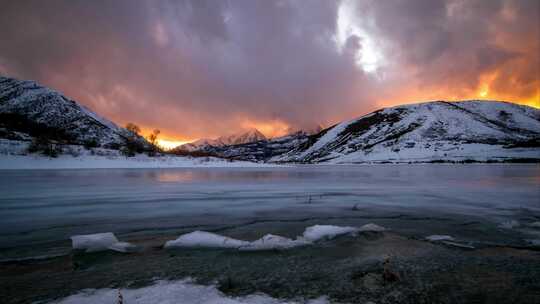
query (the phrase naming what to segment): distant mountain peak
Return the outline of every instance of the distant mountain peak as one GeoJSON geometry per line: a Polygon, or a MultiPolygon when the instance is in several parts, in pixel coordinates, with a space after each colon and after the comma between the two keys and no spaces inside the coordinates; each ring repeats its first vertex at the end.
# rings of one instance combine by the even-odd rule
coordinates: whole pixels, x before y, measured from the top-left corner
{"type": "Polygon", "coordinates": [[[256,128],[251,128],[246,131],[231,135],[227,136],[223,136],[213,139],[207,139],[203,138],[190,143],[179,146],[177,149],[181,150],[190,151],[194,151],[203,149],[211,146],[214,147],[220,147],[232,145],[236,145],[243,144],[260,141],[267,140],[267,137],[263,134],[256,128]]]}

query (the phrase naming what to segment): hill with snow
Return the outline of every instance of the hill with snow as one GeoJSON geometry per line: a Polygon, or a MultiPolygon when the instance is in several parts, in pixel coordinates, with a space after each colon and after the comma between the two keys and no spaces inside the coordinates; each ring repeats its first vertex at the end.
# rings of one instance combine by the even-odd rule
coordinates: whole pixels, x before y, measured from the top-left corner
{"type": "Polygon", "coordinates": [[[525,106],[505,102],[489,101],[472,101],[454,102],[437,101],[382,109],[356,119],[340,123],[319,133],[287,152],[273,157],[268,161],[281,162],[326,163],[404,162],[461,161],[499,161],[523,159],[534,160],[540,159],[540,110],[525,106]]]}
{"type": "Polygon", "coordinates": [[[33,81],[24,81],[0,76],[0,138],[12,140],[29,141],[37,137],[42,137],[63,144],[88,144],[92,146],[117,149],[125,144],[127,138],[133,138],[143,145],[147,144],[144,138],[135,135],[123,128],[119,127],[112,122],[100,116],[74,101],[67,98],[59,92],[40,85],[33,81]]]}

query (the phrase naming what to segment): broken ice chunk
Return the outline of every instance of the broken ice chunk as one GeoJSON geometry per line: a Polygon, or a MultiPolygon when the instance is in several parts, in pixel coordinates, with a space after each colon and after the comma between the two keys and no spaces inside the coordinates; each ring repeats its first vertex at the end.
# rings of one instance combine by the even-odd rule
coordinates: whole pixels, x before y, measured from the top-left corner
{"type": "Polygon", "coordinates": [[[361,232],[382,232],[387,230],[386,228],[372,223],[368,223],[370,224],[366,224],[360,227],[358,231],[361,232]]]}
{"type": "Polygon", "coordinates": [[[315,225],[306,228],[302,236],[307,240],[314,242],[323,239],[331,239],[339,235],[347,234],[351,233],[355,233],[359,231],[359,229],[355,227],[348,227],[328,225],[315,225]]]}
{"type": "Polygon", "coordinates": [[[119,242],[115,235],[110,232],[105,233],[101,233],[84,235],[76,235],[71,237],[73,249],[81,250],[85,250],[87,252],[91,252],[107,250],[112,245],[119,242]]]}
{"type": "Polygon", "coordinates": [[[217,234],[212,233],[203,231],[196,231],[179,236],[176,240],[167,241],[164,246],[165,248],[184,247],[194,247],[217,248],[238,248],[244,246],[249,245],[249,242],[239,240],[217,234]]]}
{"type": "Polygon", "coordinates": [[[271,250],[275,249],[279,250],[288,249],[295,247],[307,245],[311,243],[307,240],[300,237],[295,240],[277,235],[268,234],[257,240],[252,242],[248,245],[239,248],[238,250],[247,251],[271,250]]]}

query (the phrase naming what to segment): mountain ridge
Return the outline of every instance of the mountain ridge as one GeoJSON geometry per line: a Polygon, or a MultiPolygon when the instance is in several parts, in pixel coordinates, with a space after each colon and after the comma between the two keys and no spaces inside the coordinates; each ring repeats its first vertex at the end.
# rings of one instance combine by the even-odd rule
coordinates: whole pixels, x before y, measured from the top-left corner
{"type": "Polygon", "coordinates": [[[505,102],[469,100],[457,102],[439,101],[397,106],[378,110],[355,119],[340,123],[322,132],[311,142],[271,160],[275,161],[318,162],[363,162],[393,160],[397,161],[420,160],[435,160],[439,158],[454,157],[461,158],[470,157],[487,160],[492,156],[497,158],[504,157],[505,152],[511,152],[508,146],[540,141],[540,111],[530,107],[505,102]],[[459,148],[474,144],[487,145],[475,153],[454,153],[459,148]],[[412,152],[417,144],[424,144],[423,148],[412,152]],[[499,146],[498,151],[494,151],[495,146],[499,146]]]}
{"type": "MultiPolygon", "coordinates": [[[[344,121],[313,134],[301,131],[277,138],[268,139],[256,129],[242,133],[210,140],[203,139],[187,145],[201,155],[212,155],[230,159],[277,163],[326,163],[330,164],[353,163],[396,162],[481,161],[540,160],[540,110],[530,107],[507,102],[493,101],[467,100],[458,102],[450,101],[434,101],[384,108],[348,121],[344,121]]],[[[41,137],[58,144],[88,145],[117,150],[128,147],[134,141],[149,148],[149,143],[143,138],[117,125],[56,91],[40,85],[33,81],[25,81],[0,76],[0,139],[9,141],[29,142],[41,137]]]]}
{"type": "Polygon", "coordinates": [[[43,137],[63,143],[76,144],[90,144],[107,148],[118,148],[126,144],[126,140],[131,138],[143,145],[148,145],[145,139],[123,128],[119,127],[111,121],[93,112],[86,107],[66,97],[60,92],[41,85],[34,81],[17,79],[0,76],[0,133],[1,137],[22,140],[31,140],[32,138],[43,137]]]}

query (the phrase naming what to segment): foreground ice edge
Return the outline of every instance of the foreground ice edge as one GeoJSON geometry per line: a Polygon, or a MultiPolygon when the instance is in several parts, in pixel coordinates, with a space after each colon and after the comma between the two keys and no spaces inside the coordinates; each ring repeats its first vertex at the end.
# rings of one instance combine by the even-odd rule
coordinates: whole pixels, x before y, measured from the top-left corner
{"type": "MultiPolygon", "coordinates": [[[[362,232],[378,232],[385,231],[386,228],[370,223],[359,228],[328,225],[315,225],[306,228],[302,236],[292,239],[276,235],[268,234],[257,240],[251,242],[236,239],[205,231],[195,231],[181,235],[177,239],[168,241],[164,244],[164,248],[223,248],[238,249],[244,251],[271,250],[281,250],[308,245],[320,240],[333,238],[340,235],[362,232]]],[[[101,233],[81,235],[75,235],[71,237],[73,249],[88,252],[111,250],[119,252],[130,252],[138,249],[135,245],[125,242],[120,242],[112,232],[101,233]]]]}
{"type": "Polygon", "coordinates": [[[354,234],[360,232],[381,232],[386,230],[386,228],[373,224],[367,224],[359,228],[328,225],[315,225],[306,228],[302,236],[297,236],[295,240],[277,235],[268,234],[259,239],[252,242],[244,241],[209,232],[201,231],[196,231],[181,235],[177,239],[165,242],[164,248],[177,248],[188,247],[195,248],[199,247],[210,248],[231,248],[243,251],[272,250],[280,250],[309,245],[317,241],[325,239],[331,239],[337,236],[347,234],[354,234]]]}
{"type": "Polygon", "coordinates": [[[258,304],[291,304],[295,303],[316,304],[324,304],[329,302],[324,296],[313,300],[296,302],[284,301],[271,297],[265,294],[256,294],[240,297],[229,297],[220,292],[214,285],[205,286],[193,283],[189,278],[184,280],[172,281],[161,280],[157,281],[152,285],[135,289],[112,289],[108,288],[98,289],[89,289],[83,290],[78,293],[59,300],[52,303],[61,304],[88,304],[117,303],[119,292],[122,294],[123,302],[131,304],[162,303],[168,303],[197,304],[201,303],[218,304],[245,304],[249,303],[258,304]]]}

